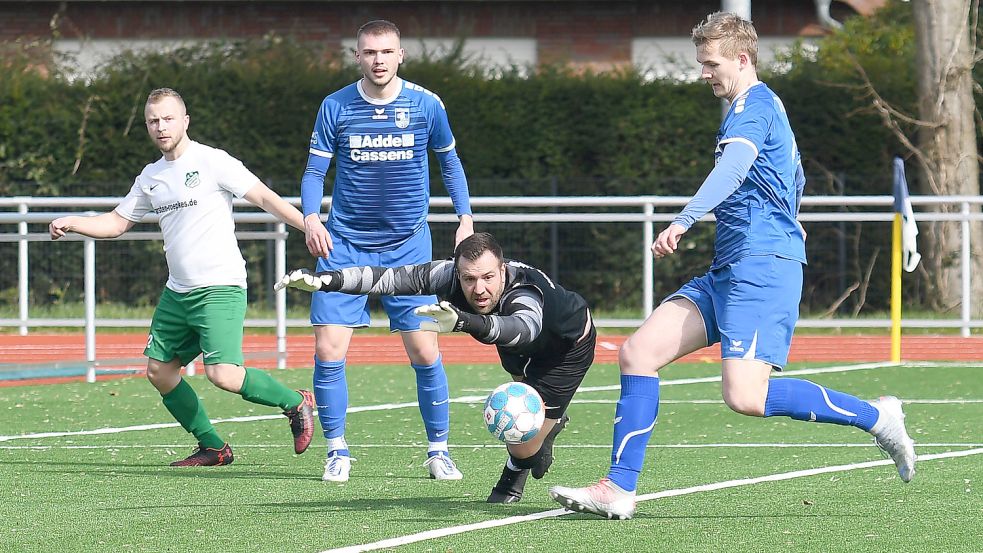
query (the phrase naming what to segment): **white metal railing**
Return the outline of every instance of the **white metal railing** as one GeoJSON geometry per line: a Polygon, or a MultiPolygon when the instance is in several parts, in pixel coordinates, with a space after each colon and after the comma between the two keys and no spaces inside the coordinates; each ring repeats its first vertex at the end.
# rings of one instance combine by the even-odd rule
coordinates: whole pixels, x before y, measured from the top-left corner
{"type": "MultiPolygon", "coordinates": [[[[637,326],[654,308],[654,261],[649,249],[655,234],[655,224],[671,222],[676,212],[656,212],[656,208],[679,208],[690,200],[685,196],[651,196],[605,197],[582,196],[578,197],[471,197],[476,222],[558,222],[637,223],[642,225],[642,260],[643,305],[638,319],[597,319],[597,326],[637,326]],[[495,207],[526,208],[536,211],[526,213],[492,212],[495,207]],[[585,208],[576,212],[546,212],[553,208],[585,208]],[[615,212],[592,212],[591,208],[625,208],[615,212]]],[[[16,225],[16,232],[0,232],[0,242],[18,242],[18,318],[0,318],[0,327],[18,327],[21,335],[26,335],[30,327],[85,327],[86,361],[95,363],[95,332],[98,327],[150,326],[150,319],[95,319],[96,240],[76,235],[66,236],[63,240],[83,242],[85,318],[31,318],[29,312],[29,242],[51,240],[46,232],[28,233],[28,223],[45,224],[66,213],[65,208],[90,208],[95,211],[108,211],[120,203],[117,197],[13,197],[0,199],[0,214],[0,230],[6,225],[16,225]]],[[[961,237],[960,251],[962,308],[959,319],[902,319],[902,326],[912,328],[960,328],[962,336],[969,336],[971,328],[983,328],[983,320],[971,319],[971,222],[983,220],[983,196],[911,196],[914,206],[959,205],[959,213],[917,212],[917,221],[952,221],[960,223],[961,237]]],[[[892,196],[808,196],[803,198],[803,211],[798,218],[804,222],[891,222],[894,216],[892,196]],[[813,209],[827,207],[848,207],[874,208],[863,213],[813,209]]],[[[286,226],[265,212],[235,212],[236,223],[278,223],[273,231],[237,231],[239,240],[274,240],[275,272],[282,275],[286,270],[286,226]]],[[[308,326],[308,319],[286,319],[286,293],[281,291],[276,294],[275,319],[246,319],[246,327],[276,327],[278,366],[285,365],[286,328],[308,326]]],[[[890,327],[892,321],[886,319],[802,319],[797,322],[800,327],[829,328],[890,327]]],[[[129,232],[118,240],[161,240],[160,232],[129,232]]],[[[456,223],[456,215],[449,213],[431,213],[429,222],[456,223]]],[[[451,200],[445,196],[431,199],[431,207],[452,208],[451,200]]],[[[292,204],[300,205],[300,198],[285,198],[292,204]]],[[[250,205],[242,199],[234,202],[237,207],[250,205]]],[[[143,222],[156,222],[156,216],[150,215],[143,222]]],[[[382,326],[387,322],[374,320],[372,326],[382,326]]]]}

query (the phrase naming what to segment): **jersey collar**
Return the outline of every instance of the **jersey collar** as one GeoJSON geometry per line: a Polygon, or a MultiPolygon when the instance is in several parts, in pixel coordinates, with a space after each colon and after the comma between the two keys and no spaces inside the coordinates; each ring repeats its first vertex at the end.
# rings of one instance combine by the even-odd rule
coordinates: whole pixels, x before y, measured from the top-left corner
{"type": "Polygon", "coordinates": [[[363,79],[361,79],[356,83],[356,87],[359,94],[367,103],[375,105],[386,105],[393,102],[399,95],[401,93],[404,86],[404,81],[397,76],[393,78],[396,79],[399,85],[395,93],[390,97],[381,99],[373,98],[366,94],[362,86],[363,79]]]}

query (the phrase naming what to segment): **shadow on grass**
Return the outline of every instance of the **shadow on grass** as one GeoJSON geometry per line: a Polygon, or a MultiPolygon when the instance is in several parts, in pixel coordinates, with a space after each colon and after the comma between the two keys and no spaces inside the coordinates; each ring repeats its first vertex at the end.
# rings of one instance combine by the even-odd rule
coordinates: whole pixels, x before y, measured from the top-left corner
{"type": "Polygon", "coordinates": [[[233,465],[220,467],[168,467],[169,461],[150,463],[61,462],[5,461],[3,465],[33,465],[39,473],[54,473],[63,474],[84,472],[90,474],[102,476],[132,476],[141,477],[154,476],[168,478],[234,479],[268,479],[311,480],[320,482],[319,474],[310,471],[302,473],[286,471],[250,470],[248,463],[237,463],[233,465]]]}

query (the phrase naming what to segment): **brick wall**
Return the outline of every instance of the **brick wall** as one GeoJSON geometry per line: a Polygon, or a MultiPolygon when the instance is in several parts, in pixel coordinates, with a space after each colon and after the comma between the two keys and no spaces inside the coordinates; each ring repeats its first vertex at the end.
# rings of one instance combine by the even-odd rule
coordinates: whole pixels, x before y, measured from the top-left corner
{"type": "MultiPolygon", "coordinates": [[[[361,23],[374,18],[390,19],[399,25],[405,37],[516,37],[537,39],[539,61],[563,60],[592,65],[620,64],[631,61],[631,39],[640,36],[688,36],[690,29],[706,14],[720,8],[720,2],[667,0],[663,1],[403,1],[343,2],[153,1],[131,2],[100,1],[30,2],[0,2],[0,41],[26,37],[51,37],[54,28],[57,38],[126,40],[147,39],[254,37],[271,32],[324,42],[329,46],[340,46],[343,39],[350,38],[361,23]]],[[[752,0],[752,17],[761,36],[815,34],[817,30],[814,4],[808,0],[752,0]]],[[[853,12],[843,4],[834,1],[834,16],[842,17],[853,12]]]]}

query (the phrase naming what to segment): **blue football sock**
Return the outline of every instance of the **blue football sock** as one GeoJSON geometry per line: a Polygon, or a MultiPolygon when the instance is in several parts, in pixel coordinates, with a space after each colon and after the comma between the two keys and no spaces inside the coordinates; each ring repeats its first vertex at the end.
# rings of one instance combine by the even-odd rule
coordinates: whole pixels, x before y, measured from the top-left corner
{"type": "Polygon", "coordinates": [[[770,380],[766,399],[764,416],[787,416],[797,420],[855,426],[868,432],[877,421],[879,414],[873,405],[854,396],[825,388],[810,381],[790,378],[775,378],[770,380]]]}
{"type": "Polygon", "coordinates": [[[447,377],[442,364],[442,359],[438,356],[436,362],[431,365],[426,366],[411,364],[416,373],[417,393],[420,412],[424,423],[429,442],[446,442],[448,438],[449,424],[449,394],[447,377]]]}
{"type": "Polygon", "coordinates": [[[343,436],[345,431],[346,413],[348,405],[348,392],[345,367],[346,360],[332,361],[322,361],[315,356],[313,380],[313,391],[317,406],[318,417],[325,437],[329,439],[336,438],[343,436]]]}
{"type": "Polygon", "coordinates": [[[611,466],[608,477],[614,483],[626,491],[634,491],[642,468],[646,451],[646,447],[657,418],[659,405],[659,377],[632,375],[621,375],[621,395],[617,404],[614,431],[611,466]]]}
{"type": "Polygon", "coordinates": [[[327,440],[327,446],[328,458],[335,455],[350,456],[350,452],[348,448],[348,445],[344,437],[335,437],[327,440]]]}

